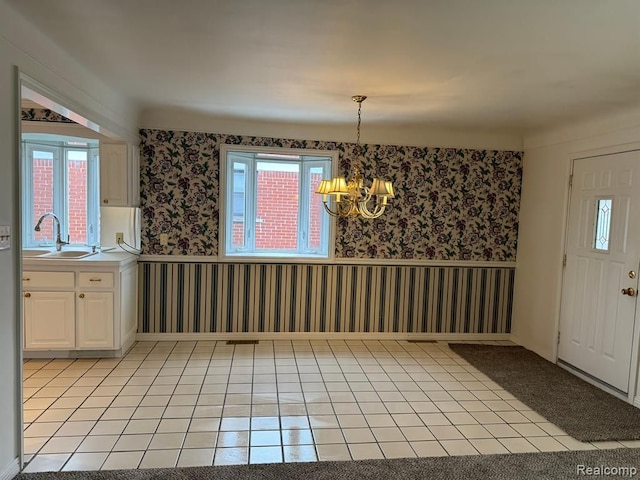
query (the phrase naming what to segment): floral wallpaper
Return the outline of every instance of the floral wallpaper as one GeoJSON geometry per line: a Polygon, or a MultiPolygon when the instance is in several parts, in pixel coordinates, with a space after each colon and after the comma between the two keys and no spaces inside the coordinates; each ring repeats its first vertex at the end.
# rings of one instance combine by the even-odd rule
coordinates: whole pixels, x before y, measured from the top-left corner
{"type": "Polygon", "coordinates": [[[47,109],[22,108],[21,115],[21,119],[24,121],[39,121],[46,122],[69,123],[76,123],[71,120],[54,111],[47,109]]]}
{"type": "MultiPolygon", "coordinates": [[[[373,220],[357,218],[339,219],[336,237],[336,258],[350,258],[515,261],[522,171],[522,152],[366,144],[362,146],[361,165],[365,180],[380,177],[393,181],[396,196],[383,216],[373,220]]],[[[157,130],[141,130],[141,167],[142,247],[145,254],[201,255],[214,256],[218,255],[218,208],[219,144],[233,144],[326,150],[338,150],[340,154],[340,168],[346,175],[350,171],[356,145],[352,143],[268,138],[207,133],[157,130]],[[160,246],[159,239],[161,233],[169,233],[172,240],[167,246],[160,246]]]]}

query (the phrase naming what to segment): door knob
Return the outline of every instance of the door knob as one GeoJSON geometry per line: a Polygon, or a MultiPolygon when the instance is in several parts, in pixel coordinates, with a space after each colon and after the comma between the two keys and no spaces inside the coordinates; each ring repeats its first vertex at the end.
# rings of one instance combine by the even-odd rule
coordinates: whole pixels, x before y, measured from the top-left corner
{"type": "Polygon", "coordinates": [[[628,288],[620,290],[623,295],[635,296],[635,294],[636,292],[634,288],[630,287],[628,288]]]}

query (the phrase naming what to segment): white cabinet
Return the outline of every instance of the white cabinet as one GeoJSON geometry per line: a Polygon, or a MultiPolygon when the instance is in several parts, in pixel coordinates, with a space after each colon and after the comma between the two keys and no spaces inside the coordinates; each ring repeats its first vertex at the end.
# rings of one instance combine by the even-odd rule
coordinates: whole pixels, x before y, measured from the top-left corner
{"type": "Polygon", "coordinates": [[[24,311],[24,321],[25,349],[70,349],[75,347],[74,292],[35,291],[33,292],[25,292],[23,305],[24,311]]]}
{"type": "Polygon", "coordinates": [[[77,272],[77,287],[78,293],[76,303],[76,314],[77,336],[76,345],[78,349],[109,349],[114,347],[114,272],[77,272]]]}
{"type": "Polygon", "coordinates": [[[78,349],[111,349],[114,345],[114,316],[113,293],[109,292],[89,292],[78,294],[76,314],[77,334],[77,340],[76,345],[78,349]]]}
{"type": "Polygon", "coordinates": [[[137,145],[122,143],[108,143],[100,142],[100,197],[102,206],[116,206],[135,207],[139,206],[139,149],[137,145]]]}
{"type": "Polygon", "coordinates": [[[48,271],[23,270],[24,329],[25,333],[25,357],[30,357],[29,352],[61,352],[84,351],[83,355],[89,355],[91,350],[103,357],[110,350],[115,357],[125,353],[134,342],[137,326],[137,263],[133,262],[123,267],[100,268],[79,266],[73,269],[66,265],[60,268],[48,267],[48,271]]]}
{"type": "Polygon", "coordinates": [[[25,290],[23,298],[25,343],[25,348],[40,349],[58,349],[73,348],[75,344],[75,300],[74,287],[75,281],[73,272],[49,271],[51,272],[25,272],[22,279],[25,290]]]}

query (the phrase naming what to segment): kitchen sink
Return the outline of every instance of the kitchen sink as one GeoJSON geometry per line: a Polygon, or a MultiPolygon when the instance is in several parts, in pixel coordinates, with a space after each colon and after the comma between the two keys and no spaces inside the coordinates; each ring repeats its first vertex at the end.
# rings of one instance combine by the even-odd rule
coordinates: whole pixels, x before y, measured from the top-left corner
{"type": "Polygon", "coordinates": [[[36,257],[48,254],[51,254],[52,252],[51,250],[33,249],[25,249],[23,250],[22,251],[22,256],[26,258],[27,257],[36,257]]]}
{"type": "Polygon", "coordinates": [[[83,250],[63,250],[61,251],[52,252],[42,256],[44,258],[58,258],[71,259],[75,258],[77,259],[89,256],[95,254],[96,252],[87,251],[83,250]]]}
{"type": "Polygon", "coordinates": [[[23,249],[22,254],[23,258],[35,258],[33,257],[51,259],[80,259],[98,253],[88,250],[63,250],[59,251],[40,249],[23,249]]]}

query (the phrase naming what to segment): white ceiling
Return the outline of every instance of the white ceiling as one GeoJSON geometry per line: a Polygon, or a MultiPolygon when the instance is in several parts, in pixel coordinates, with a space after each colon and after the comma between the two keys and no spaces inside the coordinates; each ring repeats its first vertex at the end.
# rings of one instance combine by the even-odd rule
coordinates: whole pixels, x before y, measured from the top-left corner
{"type": "Polygon", "coordinates": [[[640,105],[640,0],[166,0],[5,0],[43,32],[112,87],[148,109],[181,108],[221,116],[293,122],[353,122],[356,108],[349,98],[356,93],[370,96],[363,106],[364,120],[455,128],[499,129],[519,132],[572,122],[583,117],[599,115],[640,105]]]}

